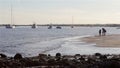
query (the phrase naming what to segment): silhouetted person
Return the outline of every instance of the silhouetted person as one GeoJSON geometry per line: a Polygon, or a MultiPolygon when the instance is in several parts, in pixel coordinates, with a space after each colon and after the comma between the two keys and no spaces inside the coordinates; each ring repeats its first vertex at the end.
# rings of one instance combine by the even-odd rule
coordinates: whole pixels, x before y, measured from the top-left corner
{"type": "Polygon", "coordinates": [[[101,28],[99,31],[99,36],[101,36],[101,28]]]}
{"type": "Polygon", "coordinates": [[[106,34],[106,29],[104,28],[102,28],[102,35],[105,36],[106,34]]]}

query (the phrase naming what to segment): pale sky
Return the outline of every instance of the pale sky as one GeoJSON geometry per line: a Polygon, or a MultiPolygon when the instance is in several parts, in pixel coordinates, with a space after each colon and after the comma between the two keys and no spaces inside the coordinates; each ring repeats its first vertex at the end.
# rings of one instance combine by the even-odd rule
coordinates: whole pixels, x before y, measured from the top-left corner
{"type": "Polygon", "coordinates": [[[12,3],[13,15],[13,24],[33,24],[31,23],[36,22],[38,24],[51,24],[49,23],[56,24],[71,24],[72,22],[72,15],[74,20],[73,24],[110,24],[119,24],[120,22],[120,0],[0,0],[0,24],[10,24],[11,22],[11,12],[10,8],[12,3]]]}

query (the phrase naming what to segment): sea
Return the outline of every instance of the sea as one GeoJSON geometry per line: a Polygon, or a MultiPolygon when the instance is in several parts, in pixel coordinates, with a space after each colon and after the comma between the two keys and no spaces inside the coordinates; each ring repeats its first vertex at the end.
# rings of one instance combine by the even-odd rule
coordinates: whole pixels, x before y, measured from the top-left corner
{"type": "MultiPolygon", "coordinates": [[[[76,27],[72,28],[68,26],[62,26],[62,29],[56,29],[55,25],[52,29],[48,29],[48,27],[46,26],[39,26],[38,28],[34,29],[28,26],[19,26],[13,29],[7,29],[4,27],[0,27],[0,53],[3,53],[7,55],[8,56],[13,56],[17,53],[20,53],[25,57],[37,56],[39,54],[50,54],[54,56],[57,53],[61,53],[63,55],[68,55],[83,54],[87,54],[87,55],[96,53],[109,54],[120,54],[120,48],[102,47],[98,47],[94,46],[97,44],[93,43],[92,44],[81,41],[81,38],[85,37],[98,35],[98,31],[103,27],[76,27]]],[[[116,34],[120,34],[120,29],[117,29],[117,27],[104,27],[107,31],[107,35],[116,34]]]]}

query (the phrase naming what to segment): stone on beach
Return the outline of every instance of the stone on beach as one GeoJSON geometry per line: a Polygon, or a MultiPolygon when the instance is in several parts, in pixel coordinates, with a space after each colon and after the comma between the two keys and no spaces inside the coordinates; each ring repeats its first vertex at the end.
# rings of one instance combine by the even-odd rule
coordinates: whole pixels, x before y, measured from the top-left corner
{"type": "Polygon", "coordinates": [[[22,55],[19,53],[17,53],[14,57],[14,59],[22,59],[22,55]]]}
{"type": "MultiPolygon", "coordinates": [[[[6,59],[2,58],[0,58],[1,59],[0,62],[0,68],[120,68],[120,63],[119,58],[120,60],[120,55],[105,55],[98,53],[93,54],[95,55],[79,55],[79,54],[68,56],[66,59],[64,55],[62,56],[61,55],[61,53],[56,53],[56,56],[53,56],[51,56],[53,58],[46,58],[50,56],[43,57],[40,57],[47,60],[45,61],[40,61],[35,59],[40,59],[39,56],[33,57],[22,57],[22,59],[18,58],[20,59],[19,61],[15,59],[8,59],[8,56],[6,59]],[[56,57],[57,56],[60,57],[62,58],[59,58],[62,60],[56,60],[56,57]],[[95,56],[100,56],[100,58],[96,58],[95,56]],[[107,58],[108,56],[112,56],[111,58],[107,58]],[[81,58],[77,58],[74,56],[77,56],[81,58]]],[[[16,55],[18,55],[17,53],[16,55]]],[[[20,57],[20,54],[19,55],[20,57]]]]}

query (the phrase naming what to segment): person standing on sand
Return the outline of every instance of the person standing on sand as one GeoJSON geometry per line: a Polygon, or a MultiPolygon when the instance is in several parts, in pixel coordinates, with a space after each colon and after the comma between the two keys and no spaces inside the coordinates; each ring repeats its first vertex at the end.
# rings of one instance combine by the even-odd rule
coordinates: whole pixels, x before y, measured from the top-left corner
{"type": "Polygon", "coordinates": [[[101,29],[99,29],[99,36],[101,36],[101,29]]]}
{"type": "Polygon", "coordinates": [[[105,36],[107,31],[106,30],[105,28],[102,28],[102,36],[105,36]]]}

